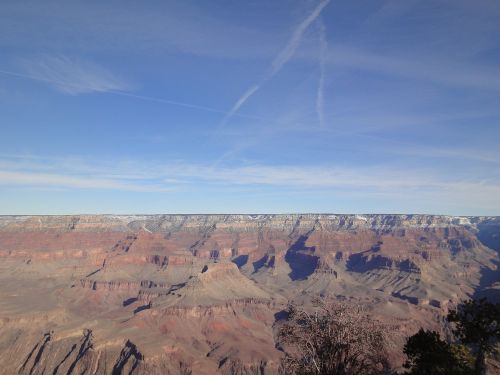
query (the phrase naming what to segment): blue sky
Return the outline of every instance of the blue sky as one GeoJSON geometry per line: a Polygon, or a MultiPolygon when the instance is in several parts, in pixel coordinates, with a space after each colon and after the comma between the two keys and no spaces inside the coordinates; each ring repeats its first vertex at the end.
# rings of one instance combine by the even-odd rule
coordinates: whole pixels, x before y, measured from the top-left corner
{"type": "Polygon", "coordinates": [[[457,215],[500,215],[500,3],[495,0],[428,0],[206,1],[35,1],[1,0],[0,7],[0,214],[149,213],[254,213],[311,212],[356,213],[431,213],[457,215]]]}

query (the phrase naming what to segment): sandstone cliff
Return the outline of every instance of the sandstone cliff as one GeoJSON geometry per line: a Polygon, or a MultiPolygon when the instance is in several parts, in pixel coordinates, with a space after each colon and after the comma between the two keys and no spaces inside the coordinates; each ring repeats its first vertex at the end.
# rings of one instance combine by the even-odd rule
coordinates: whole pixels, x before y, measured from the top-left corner
{"type": "Polygon", "coordinates": [[[188,374],[270,374],[275,373],[282,353],[276,349],[274,333],[280,319],[280,312],[289,300],[307,304],[317,295],[364,304],[395,333],[392,358],[396,366],[401,363],[400,348],[405,336],[423,326],[443,330],[442,319],[448,307],[475,294],[499,299],[500,217],[462,217],[419,215],[365,215],[291,214],[287,215],[160,215],[0,216],[0,367],[5,374],[129,373],[188,374]]]}

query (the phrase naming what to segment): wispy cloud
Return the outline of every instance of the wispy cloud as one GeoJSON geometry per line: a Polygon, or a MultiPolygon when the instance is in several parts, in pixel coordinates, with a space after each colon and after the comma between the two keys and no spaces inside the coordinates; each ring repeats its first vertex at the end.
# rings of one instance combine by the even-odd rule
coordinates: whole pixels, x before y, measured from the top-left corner
{"type": "Polygon", "coordinates": [[[474,161],[488,163],[500,164],[500,152],[479,147],[474,148],[470,147],[455,148],[439,147],[434,147],[410,145],[405,147],[405,144],[392,144],[385,148],[384,152],[407,156],[415,156],[421,158],[427,158],[431,159],[444,158],[463,161],[474,161]]]}
{"type": "Polygon", "coordinates": [[[0,185],[7,186],[18,186],[27,187],[73,189],[99,189],[127,191],[146,192],[164,192],[173,191],[169,187],[140,183],[131,183],[123,180],[108,178],[99,178],[80,175],[75,176],[63,174],[49,173],[37,173],[25,171],[5,171],[0,170],[0,185]]]}
{"type": "MultiPolygon", "coordinates": [[[[133,99],[137,99],[160,104],[164,104],[207,112],[227,114],[227,112],[220,109],[200,105],[191,103],[182,102],[175,100],[161,98],[154,96],[136,94],[129,92],[109,88],[105,90],[92,90],[88,87],[83,92],[84,86],[73,84],[66,82],[52,79],[38,75],[32,75],[0,69],[0,74],[48,83],[66,93],[73,94],[88,92],[104,92],[108,94],[121,96],[133,99]]],[[[264,118],[257,116],[239,113],[234,114],[234,116],[256,120],[263,120],[264,118]]]]}
{"type": "Polygon", "coordinates": [[[0,185],[5,186],[13,186],[45,188],[78,189],[98,189],[122,191],[149,192],[169,192],[174,189],[163,184],[157,184],[142,180],[139,182],[133,179],[110,175],[106,177],[96,177],[83,174],[53,173],[41,173],[26,171],[18,171],[0,170],[0,185]]]}
{"type": "Polygon", "coordinates": [[[387,165],[368,167],[305,166],[283,165],[257,165],[238,167],[230,167],[206,168],[205,166],[184,164],[180,166],[170,166],[167,171],[178,177],[213,183],[248,186],[255,185],[274,186],[286,189],[292,188],[313,191],[317,189],[345,189],[362,191],[369,195],[376,192],[400,192],[402,188],[409,195],[432,191],[439,191],[468,192],[472,197],[480,191],[490,196],[494,193],[500,193],[500,184],[490,181],[472,178],[468,179],[455,178],[451,179],[440,176],[436,171],[426,169],[404,168],[387,165]]]}
{"type": "Polygon", "coordinates": [[[67,94],[74,95],[95,92],[122,91],[126,91],[130,89],[130,85],[117,77],[112,73],[104,68],[90,61],[75,59],[60,55],[56,56],[45,55],[37,59],[31,60],[22,60],[21,64],[26,74],[34,79],[48,83],[60,91],[67,94]]]}
{"type": "MultiPolygon", "coordinates": [[[[113,2],[101,2],[91,3],[80,1],[69,3],[64,0],[56,0],[43,4],[35,0],[26,0],[25,4],[7,0],[2,2],[0,12],[2,19],[0,26],[0,45],[11,47],[27,47],[54,51],[67,50],[87,54],[135,53],[145,56],[152,52],[158,57],[158,52],[183,53],[200,57],[238,59],[268,58],[275,53],[275,45],[283,36],[261,28],[248,27],[234,19],[228,20],[212,15],[205,4],[187,1],[171,2],[162,2],[146,7],[137,7],[132,4],[121,3],[119,7],[113,2]]],[[[227,8],[246,9],[256,7],[248,3],[239,5],[228,4],[227,8]]]]}
{"type": "Polygon", "coordinates": [[[500,197],[500,181],[493,178],[445,176],[438,170],[430,168],[414,168],[391,165],[341,167],[337,166],[297,165],[265,165],[259,164],[230,167],[226,166],[212,167],[202,164],[179,162],[164,163],[133,160],[112,160],[98,163],[94,160],[74,158],[43,158],[25,157],[21,156],[0,157],[0,186],[14,186],[48,188],[98,189],[151,192],[164,192],[201,186],[227,186],[240,187],[259,186],[278,187],[282,189],[305,189],[309,192],[319,189],[337,189],[353,191],[361,191],[367,194],[392,193],[405,194],[413,198],[420,194],[443,193],[448,192],[453,195],[469,196],[468,200],[473,200],[484,194],[500,208],[500,201],[496,197],[500,197]]]}
{"type": "Polygon", "coordinates": [[[66,189],[89,189],[146,192],[166,192],[174,190],[171,184],[167,185],[163,179],[155,179],[150,173],[145,173],[139,168],[131,167],[126,162],[121,163],[121,167],[117,169],[113,168],[112,164],[106,164],[102,166],[94,160],[71,157],[60,158],[56,157],[46,157],[35,155],[0,155],[0,186],[7,186],[24,187],[45,189],[49,188],[66,189]]]}
{"type": "Polygon", "coordinates": [[[224,118],[221,124],[221,126],[225,124],[240,108],[248,99],[258,91],[263,84],[277,74],[290,59],[293,55],[298,47],[302,39],[304,33],[307,29],[320,15],[323,10],[331,0],[322,0],[314,9],[297,27],[292,34],[286,45],[275,58],[262,79],[258,83],[254,84],[248,89],[243,94],[236,102],[224,118]]]}
{"type": "MultiPolygon", "coordinates": [[[[216,59],[270,59],[282,35],[262,28],[246,28],[236,22],[228,23],[187,2],[161,2],[164,8],[146,7],[140,9],[124,5],[117,10],[112,3],[102,2],[97,3],[54,1],[50,2],[28,1],[29,7],[25,2],[5,1],[1,8],[2,21],[0,25],[0,45],[10,48],[43,47],[49,50],[66,50],[82,52],[108,51],[133,52],[143,55],[153,51],[179,52],[216,59]],[[28,23],[33,27],[23,27],[28,23]]],[[[438,10],[433,2],[423,5],[419,1],[393,2],[385,2],[381,12],[377,12],[365,22],[350,22],[347,30],[352,37],[348,46],[331,43],[335,52],[328,58],[335,63],[347,67],[452,86],[500,90],[499,72],[492,59],[474,59],[476,53],[485,56],[496,48],[499,24],[494,18],[500,8],[499,2],[483,1],[480,6],[468,1],[455,1],[438,10]],[[429,23],[428,32],[434,31],[433,43],[429,43],[427,38],[419,37],[420,43],[414,50],[414,24],[429,23]],[[381,51],[383,37],[388,35],[393,39],[409,38],[410,42],[381,51]],[[394,19],[411,21],[402,29],[391,29],[391,34],[380,28],[384,25],[390,25],[394,19]],[[419,15],[408,12],[415,4],[423,11],[419,15]],[[452,50],[453,54],[445,54],[441,48],[436,48],[437,43],[452,50]],[[414,55],[401,54],[411,44],[414,55]],[[460,54],[469,51],[465,56],[460,54]]],[[[317,63],[317,55],[311,48],[298,57],[313,64],[317,63]]],[[[358,21],[358,13],[346,14],[340,13],[339,17],[353,17],[358,21]]],[[[279,61],[276,57],[274,66],[279,66],[279,61]]],[[[284,51],[281,58],[287,59],[284,51]]]]}
{"type": "MultiPolygon", "coordinates": [[[[495,66],[478,63],[468,63],[452,61],[441,57],[417,56],[413,59],[406,58],[393,54],[383,55],[355,47],[338,44],[334,46],[335,54],[329,53],[327,63],[349,69],[360,69],[384,74],[390,76],[395,76],[432,82],[453,87],[466,87],[476,89],[500,91],[500,70],[495,66]]],[[[309,59],[309,55],[304,58],[309,59]]]]}
{"type": "Polygon", "coordinates": [[[328,51],[328,44],[326,38],[326,29],[324,23],[320,17],[318,21],[318,26],[319,44],[320,50],[319,61],[320,73],[316,98],[316,109],[320,126],[320,127],[325,128],[324,101],[324,91],[326,71],[326,62],[328,51]]]}
{"type": "MultiPolygon", "coordinates": [[[[24,73],[0,69],[0,74],[42,82],[49,84],[64,93],[75,95],[84,93],[99,92],[152,102],[202,111],[227,115],[228,111],[222,110],[215,108],[158,97],[131,93],[133,92],[123,91],[131,89],[127,84],[109,81],[103,76],[93,74],[89,71],[84,74],[80,74],[76,71],[69,75],[71,69],[64,71],[57,72],[51,70],[57,70],[57,66],[53,64],[51,69],[40,61],[23,61],[23,64],[28,72],[24,73]],[[85,77],[89,78],[88,82],[85,77]]],[[[263,120],[262,117],[253,115],[237,113],[232,115],[242,118],[257,120],[263,120]]]]}

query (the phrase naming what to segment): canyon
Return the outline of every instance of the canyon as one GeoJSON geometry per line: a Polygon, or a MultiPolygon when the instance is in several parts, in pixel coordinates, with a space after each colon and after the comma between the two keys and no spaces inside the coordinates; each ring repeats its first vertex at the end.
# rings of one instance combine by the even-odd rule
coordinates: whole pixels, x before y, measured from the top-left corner
{"type": "MultiPolygon", "coordinates": [[[[277,374],[282,354],[275,338],[288,302],[309,306],[315,298],[331,299],[362,306],[391,333],[388,342],[391,364],[400,369],[404,359],[402,349],[405,339],[422,327],[437,330],[446,336],[451,333],[444,318],[449,310],[465,299],[484,297],[500,303],[500,217],[461,217],[430,215],[372,215],[283,214],[279,215],[89,215],[67,216],[0,216],[0,374],[277,374]]],[[[500,371],[500,365],[492,360],[491,371],[500,371]]]]}

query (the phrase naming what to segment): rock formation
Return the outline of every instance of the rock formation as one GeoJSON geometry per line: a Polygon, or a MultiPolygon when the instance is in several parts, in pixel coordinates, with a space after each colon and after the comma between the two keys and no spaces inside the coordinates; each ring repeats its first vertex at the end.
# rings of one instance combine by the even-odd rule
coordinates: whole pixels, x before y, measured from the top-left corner
{"type": "Polygon", "coordinates": [[[500,275],[497,271],[500,248],[500,217],[461,217],[418,215],[358,215],[299,214],[293,215],[174,215],[124,216],[107,215],[63,216],[1,216],[0,222],[0,373],[11,374],[275,374],[282,354],[276,347],[275,333],[287,301],[309,304],[314,297],[321,296],[364,305],[394,333],[391,358],[395,366],[402,364],[401,350],[405,337],[423,327],[446,331],[443,320],[448,308],[471,296],[486,296],[500,301],[500,275]]]}

